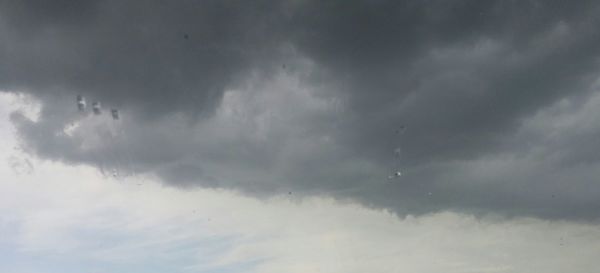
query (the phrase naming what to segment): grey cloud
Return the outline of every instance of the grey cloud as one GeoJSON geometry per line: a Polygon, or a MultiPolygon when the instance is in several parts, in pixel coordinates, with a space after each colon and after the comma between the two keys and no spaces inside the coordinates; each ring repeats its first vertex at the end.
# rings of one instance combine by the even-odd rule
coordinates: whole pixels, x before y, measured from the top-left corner
{"type": "Polygon", "coordinates": [[[137,106],[147,116],[159,116],[166,112],[186,111],[192,114],[210,113],[218,102],[224,88],[235,83],[237,77],[245,71],[266,66],[278,53],[274,38],[268,35],[275,24],[269,24],[268,8],[257,5],[244,7],[217,1],[184,1],[174,5],[166,5],[160,1],[149,1],[141,5],[130,5],[114,1],[93,1],[74,4],[70,1],[60,4],[27,4],[9,1],[3,4],[3,15],[2,88],[16,90],[26,89],[41,96],[59,92],[70,94],[80,93],[111,104],[137,106]],[[180,107],[176,110],[172,109],[174,104],[180,107]]]}
{"type": "Polygon", "coordinates": [[[580,104],[594,96],[600,38],[596,31],[600,6],[592,1],[365,1],[299,1],[263,2],[205,1],[159,2],[80,1],[76,4],[3,3],[0,23],[0,87],[5,90],[31,93],[43,102],[41,118],[35,123],[15,113],[12,117],[26,147],[40,156],[72,163],[121,166],[134,173],[155,172],[168,184],[186,187],[193,185],[230,188],[261,196],[291,191],[296,195],[323,194],[358,200],[367,205],[390,208],[399,213],[420,213],[448,209],[550,217],[596,219],[598,188],[590,182],[597,173],[597,131],[589,122],[557,138],[547,137],[555,119],[566,117],[584,121],[596,116],[595,111],[579,112],[575,107],[560,115],[544,115],[561,99],[580,104]],[[116,125],[108,116],[97,118],[76,113],[75,94],[120,109],[121,119],[116,125]],[[390,183],[386,177],[401,167],[403,177],[390,183]],[[71,123],[79,124],[72,134],[65,134],[64,127],[71,123]],[[401,163],[395,162],[394,149],[401,147],[401,163]],[[400,137],[395,132],[400,125],[408,127],[400,137]],[[573,187],[565,192],[567,179],[573,187]]]}

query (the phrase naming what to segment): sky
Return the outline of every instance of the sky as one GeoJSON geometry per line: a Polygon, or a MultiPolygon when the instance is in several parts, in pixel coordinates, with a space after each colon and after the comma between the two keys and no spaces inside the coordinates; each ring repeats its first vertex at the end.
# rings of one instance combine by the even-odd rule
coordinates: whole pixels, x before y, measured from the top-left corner
{"type": "Polygon", "coordinates": [[[491,272],[590,272],[599,253],[600,159],[600,78],[598,74],[600,4],[593,1],[303,1],[104,1],[0,1],[0,103],[2,146],[0,220],[0,249],[3,272],[172,272],[491,272]],[[80,113],[75,102],[78,95],[85,97],[88,108],[80,113]],[[90,105],[97,100],[102,106],[102,115],[92,115],[90,105]],[[111,119],[110,109],[119,109],[120,120],[111,119]],[[402,176],[389,179],[398,170],[402,176]]]}

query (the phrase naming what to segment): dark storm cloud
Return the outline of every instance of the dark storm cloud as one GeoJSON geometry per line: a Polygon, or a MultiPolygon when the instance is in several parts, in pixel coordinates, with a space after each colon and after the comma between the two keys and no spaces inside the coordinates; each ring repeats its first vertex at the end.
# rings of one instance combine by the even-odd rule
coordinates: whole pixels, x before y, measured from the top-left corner
{"type": "Polygon", "coordinates": [[[585,99],[595,98],[600,37],[597,33],[600,6],[592,1],[305,1],[256,2],[236,1],[127,2],[109,1],[5,2],[1,5],[0,88],[30,93],[41,99],[43,106],[39,121],[33,122],[18,113],[12,116],[25,145],[40,156],[76,163],[117,166],[136,172],[155,172],[170,184],[187,187],[193,185],[238,189],[260,195],[292,191],[297,194],[328,194],[360,200],[365,204],[393,209],[400,213],[422,213],[442,209],[551,217],[592,218],[599,205],[600,188],[590,183],[598,174],[597,139],[600,129],[587,122],[585,126],[553,128],[553,121],[568,118],[581,122],[600,116],[585,99]],[[111,120],[78,115],[74,100],[77,93],[121,110],[122,121],[115,125],[111,120]],[[388,183],[387,176],[397,169],[393,151],[399,147],[403,177],[388,183]],[[563,100],[574,105],[560,113],[547,113],[563,100]],[[71,134],[62,130],[72,122],[78,126],[71,134]],[[394,133],[400,125],[408,128],[402,135],[394,133]]]}
{"type": "Polygon", "coordinates": [[[278,55],[273,44],[275,38],[269,34],[276,31],[277,24],[271,24],[268,7],[257,4],[247,7],[229,4],[219,1],[184,1],[174,5],[167,5],[161,1],[149,1],[141,5],[124,4],[117,1],[68,1],[32,4],[27,1],[5,1],[2,5],[3,36],[2,69],[2,88],[16,90],[27,89],[40,95],[47,95],[49,89],[70,94],[78,92],[108,103],[134,105],[141,108],[146,115],[155,113],[159,115],[173,110],[173,105],[178,105],[180,110],[196,112],[211,111],[220,98],[223,88],[234,83],[240,72],[256,67],[265,67],[270,59],[278,55]]]}

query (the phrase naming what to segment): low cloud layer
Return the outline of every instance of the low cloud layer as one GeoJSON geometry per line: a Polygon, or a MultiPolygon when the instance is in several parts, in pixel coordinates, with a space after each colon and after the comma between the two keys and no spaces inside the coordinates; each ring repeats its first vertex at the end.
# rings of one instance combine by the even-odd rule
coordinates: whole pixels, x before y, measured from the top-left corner
{"type": "MultiPolygon", "coordinates": [[[[103,178],[96,170],[83,166],[75,167],[58,163],[32,159],[37,171],[30,174],[13,174],[6,164],[0,166],[0,229],[3,235],[0,239],[0,269],[4,272],[137,272],[253,272],[260,273],[283,272],[381,272],[400,271],[423,272],[565,272],[586,273],[595,270],[599,247],[600,229],[595,225],[562,221],[551,221],[529,218],[502,219],[486,217],[478,218],[464,214],[448,212],[398,218],[388,211],[369,209],[357,204],[338,202],[330,198],[311,197],[299,201],[293,196],[282,196],[262,200],[246,197],[225,190],[195,189],[185,191],[164,187],[148,178],[138,187],[139,177],[116,180],[103,178]]],[[[17,152],[4,152],[5,145],[0,144],[0,158],[8,155],[27,156],[17,152]]]]}
{"type": "Polygon", "coordinates": [[[357,200],[367,205],[388,208],[400,214],[448,210],[593,220],[600,205],[600,188],[595,181],[598,176],[598,108],[599,97],[597,67],[600,39],[597,30],[600,6],[592,1],[569,3],[562,1],[421,1],[331,2],[293,1],[248,3],[244,2],[203,1],[124,3],[111,1],[44,4],[3,2],[0,17],[0,88],[8,92],[28,94],[41,105],[38,120],[16,112],[11,115],[25,149],[41,157],[76,164],[91,164],[109,173],[132,174],[156,173],[166,184],[187,188],[196,186],[233,189],[261,197],[277,194],[326,195],[357,200]],[[79,93],[91,101],[100,100],[106,108],[103,116],[78,114],[74,99],[79,93]],[[119,108],[123,118],[115,123],[106,112],[111,107],[119,108]],[[390,182],[386,177],[398,169],[405,175],[390,182]],[[401,135],[395,132],[404,125],[406,129],[401,135]],[[399,160],[393,153],[399,148],[399,160]]]}

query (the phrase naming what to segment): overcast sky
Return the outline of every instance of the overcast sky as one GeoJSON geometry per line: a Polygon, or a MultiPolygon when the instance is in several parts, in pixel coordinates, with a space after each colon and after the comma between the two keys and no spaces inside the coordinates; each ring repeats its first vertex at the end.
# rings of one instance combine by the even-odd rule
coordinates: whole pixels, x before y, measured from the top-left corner
{"type": "Polygon", "coordinates": [[[512,224],[522,218],[576,225],[597,223],[600,206],[600,68],[600,4],[595,1],[301,1],[60,1],[0,1],[0,91],[5,97],[4,119],[11,121],[2,128],[20,152],[6,152],[6,166],[27,177],[36,176],[35,160],[70,170],[60,186],[80,190],[78,171],[85,168],[95,179],[113,181],[148,179],[160,184],[152,196],[203,192],[231,194],[248,202],[260,202],[284,196],[293,200],[330,200],[377,213],[388,212],[399,221],[408,215],[434,218],[448,213],[467,223],[471,217],[499,217],[512,224]],[[88,108],[83,114],[77,110],[76,95],[86,98],[88,108]],[[102,103],[102,115],[92,115],[90,105],[95,101],[102,103]],[[118,109],[121,118],[115,122],[110,116],[110,108],[118,109]],[[403,172],[400,178],[387,179],[397,171],[403,172]]]}
{"type": "Polygon", "coordinates": [[[28,98],[5,94],[0,96],[0,157],[7,163],[0,166],[0,271],[11,273],[150,273],[175,272],[237,273],[244,272],[268,273],[285,272],[299,273],[312,272],[350,273],[369,272],[447,272],[456,273],[479,272],[548,272],[555,273],[570,272],[583,273],[594,272],[600,252],[600,227],[596,224],[573,221],[546,220],[528,217],[500,217],[496,215],[476,216],[465,213],[443,211],[422,215],[398,217],[393,211],[367,208],[358,203],[340,201],[327,196],[298,198],[293,194],[276,195],[260,199],[229,190],[199,188],[182,189],[164,185],[164,180],[145,175],[118,177],[102,175],[98,169],[83,165],[71,165],[55,161],[39,159],[22,150],[9,120],[9,112],[20,111],[34,119],[36,110],[28,98]]]}

